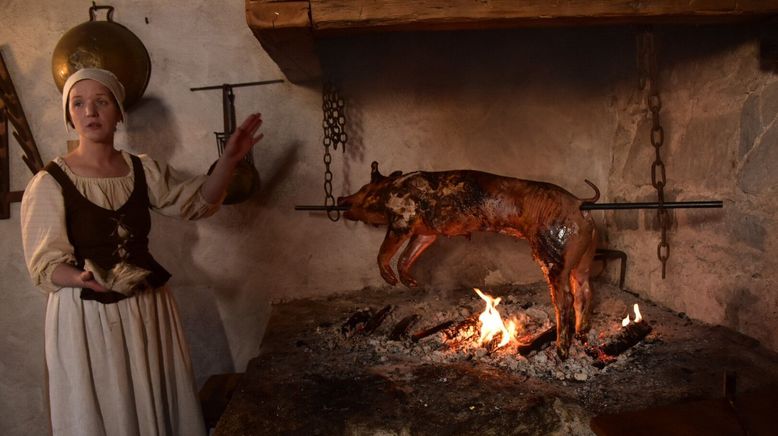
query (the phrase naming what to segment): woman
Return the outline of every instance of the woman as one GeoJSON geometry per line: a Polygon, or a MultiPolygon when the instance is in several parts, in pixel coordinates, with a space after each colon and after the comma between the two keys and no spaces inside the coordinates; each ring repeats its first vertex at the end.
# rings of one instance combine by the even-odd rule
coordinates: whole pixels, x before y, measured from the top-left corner
{"type": "Polygon", "coordinates": [[[45,346],[52,430],[55,435],[193,435],[205,433],[189,355],[175,304],[166,283],[170,275],[148,252],[149,209],[186,219],[198,219],[214,214],[223,199],[234,167],[262,136],[256,134],[262,122],[260,114],[250,115],[230,138],[211,175],[184,180],[173,169],[144,155],[134,156],[114,148],[114,134],[118,122],[127,122],[123,106],[124,88],[112,73],[99,69],[82,69],[73,74],[64,85],[62,101],[66,124],[76,128],[79,146],[63,157],[58,157],[32,178],[26,190],[21,208],[24,251],[29,272],[35,284],[48,293],[45,327],[45,346]]]}

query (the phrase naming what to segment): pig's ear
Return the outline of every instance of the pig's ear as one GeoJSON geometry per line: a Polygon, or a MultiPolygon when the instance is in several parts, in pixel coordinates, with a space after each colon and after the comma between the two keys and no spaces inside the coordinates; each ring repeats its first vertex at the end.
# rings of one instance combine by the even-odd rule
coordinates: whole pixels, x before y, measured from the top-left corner
{"type": "Polygon", "coordinates": [[[378,169],[378,162],[374,161],[373,161],[371,165],[371,183],[376,183],[386,178],[382,175],[381,175],[378,169]]]}
{"type": "Polygon", "coordinates": [[[393,172],[387,177],[391,178],[400,176],[404,173],[400,170],[397,170],[393,172]]]}

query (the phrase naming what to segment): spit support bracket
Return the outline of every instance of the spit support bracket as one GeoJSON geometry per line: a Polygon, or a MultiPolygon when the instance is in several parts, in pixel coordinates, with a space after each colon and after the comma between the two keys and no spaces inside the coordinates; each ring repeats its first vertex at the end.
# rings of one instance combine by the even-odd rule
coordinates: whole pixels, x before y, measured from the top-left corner
{"type": "MultiPolygon", "coordinates": [[[[283,83],[282,79],[237,83],[227,83],[216,85],[197,87],[190,88],[190,91],[222,90],[222,95],[223,111],[224,131],[220,132],[215,132],[219,156],[221,156],[224,150],[224,146],[232,133],[236,130],[235,97],[233,88],[252,86],[259,86],[272,84],[283,83]]],[[[252,158],[250,152],[246,157],[247,160],[252,158]]]]}

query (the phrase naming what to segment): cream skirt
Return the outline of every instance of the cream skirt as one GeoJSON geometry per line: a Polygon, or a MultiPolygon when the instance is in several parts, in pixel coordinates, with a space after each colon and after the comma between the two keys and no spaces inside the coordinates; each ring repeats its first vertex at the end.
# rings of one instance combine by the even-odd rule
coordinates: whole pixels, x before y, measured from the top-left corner
{"type": "Polygon", "coordinates": [[[50,294],[47,306],[45,332],[45,345],[52,427],[54,435],[102,436],[133,435],[205,435],[205,430],[192,371],[188,346],[183,334],[177,308],[169,290],[167,286],[153,291],[144,292],[114,304],[105,305],[94,301],[84,301],[79,298],[80,289],[64,288],[50,294]]]}

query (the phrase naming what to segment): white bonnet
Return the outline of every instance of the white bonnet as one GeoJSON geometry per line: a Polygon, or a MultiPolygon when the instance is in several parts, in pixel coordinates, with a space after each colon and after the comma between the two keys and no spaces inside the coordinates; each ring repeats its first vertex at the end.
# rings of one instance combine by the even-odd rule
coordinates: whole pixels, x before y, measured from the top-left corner
{"type": "Polygon", "coordinates": [[[102,84],[111,91],[119,107],[122,117],[122,121],[126,124],[127,117],[124,108],[123,104],[125,97],[125,91],[124,87],[115,75],[109,71],[103,69],[93,68],[84,68],[75,72],[68,78],[63,87],[62,101],[63,111],[66,128],[68,130],[68,99],[71,88],[78,82],[82,80],[89,79],[94,80],[102,84]]]}

